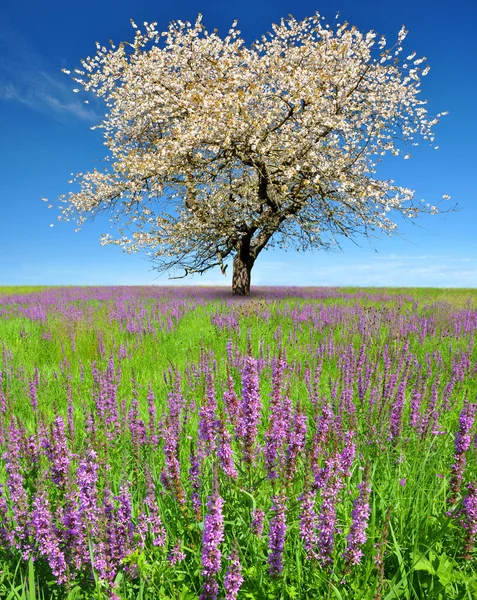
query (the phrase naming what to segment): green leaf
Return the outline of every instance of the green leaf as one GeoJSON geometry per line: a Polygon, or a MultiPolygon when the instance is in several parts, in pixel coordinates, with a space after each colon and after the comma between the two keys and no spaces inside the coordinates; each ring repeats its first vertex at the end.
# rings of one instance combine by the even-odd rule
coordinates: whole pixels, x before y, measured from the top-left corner
{"type": "Polygon", "coordinates": [[[28,594],[29,600],[36,600],[35,580],[35,576],[34,565],[32,557],[30,556],[28,568],[28,594]]]}
{"type": "Polygon", "coordinates": [[[425,571],[433,575],[436,575],[436,572],[432,564],[427,558],[423,557],[421,557],[416,563],[414,566],[414,570],[421,571],[425,571]]]}

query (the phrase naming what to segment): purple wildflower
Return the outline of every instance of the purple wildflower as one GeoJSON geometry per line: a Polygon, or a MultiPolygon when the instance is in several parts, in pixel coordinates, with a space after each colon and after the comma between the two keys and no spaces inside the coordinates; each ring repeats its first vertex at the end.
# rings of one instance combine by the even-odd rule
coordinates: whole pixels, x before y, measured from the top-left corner
{"type": "Polygon", "coordinates": [[[7,485],[9,492],[10,500],[13,510],[13,516],[16,524],[14,530],[15,547],[19,550],[22,546],[22,542],[28,537],[29,529],[28,499],[24,484],[24,478],[21,471],[20,459],[21,447],[21,434],[12,419],[9,429],[9,443],[6,452],[4,456],[7,475],[7,485]]]}
{"type": "Polygon", "coordinates": [[[98,533],[99,518],[97,485],[98,477],[98,466],[96,453],[92,450],[89,450],[86,455],[80,462],[76,475],[77,484],[79,489],[79,505],[78,510],[81,522],[79,536],[83,546],[79,550],[81,554],[81,559],[87,564],[90,558],[87,539],[88,535],[91,537],[96,537],[98,533]]]}
{"type": "Polygon", "coordinates": [[[182,506],[185,502],[185,498],[180,476],[180,463],[178,458],[179,448],[179,442],[177,428],[171,418],[168,418],[163,430],[164,445],[163,450],[165,457],[165,470],[163,480],[167,487],[172,487],[175,493],[176,498],[182,506]]]}
{"type": "Polygon", "coordinates": [[[242,442],[243,454],[244,461],[251,465],[254,459],[254,451],[261,411],[261,403],[259,391],[259,382],[257,366],[257,361],[249,355],[246,359],[242,377],[243,386],[239,414],[239,419],[237,425],[237,433],[242,442]]]}
{"type": "Polygon", "coordinates": [[[293,479],[297,465],[297,459],[299,455],[303,450],[306,442],[307,422],[307,414],[301,411],[299,406],[297,406],[295,412],[292,425],[289,429],[287,437],[288,445],[286,451],[286,475],[289,480],[293,479]]]}
{"type": "Polygon", "coordinates": [[[354,435],[354,431],[348,431],[345,435],[345,441],[343,450],[340,456],[340,467],[346,477],[351,477],[351,468],[355,457],[356,451],[356,446],[353,441],[354,435]]]}
{"type": "Polygon", "coordinates": [[[319,458],[323,451],[327,446],[333,429],[334,413],[329,403],[323,398],[322,407],[322,413],[318,420],[315,433],[313,437],[312,448],[312,468],[313,474],[316,478],[318,471],[319,458]]]}
{"type": "Polygon", "coordinates": [[[405,399],[406,381],[404,377],[400,382],[398,388],[395,400],[392,406],[390,416],[390,436],[391,440],[397,441],[400,436],[402,424],[402,416],[405,403],[405,399]]]}
{"type": "Polygon", "coordinates": [[[6,413],[7,407],[6,398],[5,393],[3,389],[3,373],[4,372],[0,371],[0,410],[3,415],[6,413]]]}
{"type": "Polygon", "coordinates": [[[57,510],[59,511],[58,520],[62,525],[63,530],[62,537],[62,541],[68,560],[68,564],[74,563],[77,570],[81,569],[84,555],[85,531],[81,518],[81,512],[79,509],[79,492],[76,490],[69,490],[65,495],[64,500],[64,504],[59,506],[57,510]]]}
{"type": "Polygon", "coordinates": [[[227,388],[223,396],[223,400],[226,413],[229,420],[235,425],[236,423],[237,416],[239,404],[234,388],[234,382],[233,377],[229,374],[227,377],[227,388]]]}
{"type": "Polygon", "coordinates": [[[354,502],[352,513],[352,521],[350,530],[347,536],[347,545],[343,557],[345,560],[348,568],[359,563],[363,555],[362,547],[366,541],[366,531],[370,514],[369,496],[371,491],[369,484],[365,481],[358,485],[359,493],[358,497],[354,502]]]}
{"type": "Polygon", "coordinates": [[[159,512],[154,486],[149,473],[146,473],[146,490],[147,488],[145,503],[148,509],[148,522],[150,526],[152,535],[152,541],[154,546],[164,546],[166,542],[166,531],[162,523],[159,512]]]}
{"type": "Polygon", "coordinates": [[[300,536],[303,541],[303,544],[307,559],[314,559],[318,558],[316,547],[319,541],[317,533],[318,519],[315,509],[315,495],[312,490],[308,490],[300,495],[299,499],[301,503],[300,520],[300,536]]]}
{"type": "Polygon", "coordinates": [[[157,447],[158,443],[158,437],[156,431],[156,411],[155,398],[151,383],[149,383],[148,390],[148,394],[147,398],[149,419],[148,425],[149,435],[149,441],[152,446],[157,447]]]}
{"type": "MultiPolygon", "coordinates": [[[[224,519],[222,510],[225,502],[220,496],[216,488],[213,493],[209,498],[207,503],[208,509],[205,519],[202,543],[202,575],[204,578],[200,600],[216,600],[218,592],[218,584],[215,578],[220,569],[221,563],[221,554],[220,545],[224,538],[224,519]]],[[[214,480],[214,488],[218,484],[214,480]]]]}
{"type": "Polygon", "coordinates": [[[31,405],[34,411],[36,412],[38,407],[37,390],[37,386],[33,380],[29,384],[29,393],[30,397],[31,405]]]}
{"type": "Polygon", "coordinates": [[[43,438],[42,445],[51,464],[50,470],[51,474],[51,480],[60,487],[64,488],[67,480],[69,471],[71,454],[67,444],[67,439],[65,431],[65,426],[62,416],[57,416],[54,421],[50,433],[47,438],[43,438]]]}
{"type": "Polygon", "coordinates": [[[66,388],[68,408],[67,415],[68,428],[68,432],[70,439],[73,439],[75,434],[74,413],[74,407],[73,398],[72,387],[69,381],[66,388]]]}
{"type": "Polygon", "coordinates": [[[199,428],[200,450],[199,454],[202,456],[210,453],[215,450],[216,416],[217,403],[216,398],[214,382],[214,378],[212,370],[209,367],[206,372],[206,394],[203,405],[199,411],[199,428]]]}
{"type": "Polygon", "coordinates": [[[0,483],[0,543],[4,544],[6,548],[11,548],[14,543],[14,536],[12,532],[11,521],[6,497],[4,494],[4,486],[0,483]]]}
{"type": "Polygon", "coordinates": [[[286,496],[272,496],[272,506],[271,510],[273,514],[270,520],[269,539],[269,549],[270,553],[268,558],[269,568],[269,574],[273,577],[277,577],[282,573],[283,567],[283,557],[286,529],[286,496]]]}
{"type": "Polygon", "coordinates": [[[225,600],[236,600],[239,591],[244,580],[241,573],[242,569],[239,558],[237,545],[236,543],[232,553],[228,557],[230,564],[225,575],[224,582],[224,586],[226,593],[225,600]]]}
{"type": "Polygon", "coordinates": [[[437,408],[438,392],[439,380],[437,379],[431,388],[431,396],[427,406],[425,412],[422,416],[420,426],[420,434],[423,440],[430,430],[433,434],[438,433],[438,420],[439,414],[437,408]]]}
{"type": "Polygon", "coordinates": [[[272,480],[278,478],[277,465],[280,461],[283,445],[285,442],[290,421],[290,414],[291,406],[289,398],[283,398],[282,393],[283,374],[286,367],[286,360],[281,353],[279,358],[272,361],[272,391],[269,409],[269,427],[265,434],[265,442],[263,451],[268,478],[272,480]]]}
{"type": "Polygon", "coordinates": [[[341,465],[342,459],[341,455],[336,455],[326,461],[325,465],[318,474],[315,480],[316,485],[320,490],[322,502],[319,513],[318,520],[319,549],[318,560],[323,568],[330,567],[333,561],[333,553],[335,541],[336,522],[337,518],[336,511],[337,504],[340,491],[344,486],[342,479],[343,470],[341,465]]]}
{"type": "Polygon", "coordinates": [[[131,408],[128,414],[128,421],[131,437],[132,444],[137,448],[146,444],[147,440],[147,430],[144,421],[140,418],[139,413],[139,403],[137,398],[133,397],[131,404],[131,408]]]}
{"type": "Polygon", "coordinates": [[[219,436],[219,446],[217,452],[219,459],[220,465],[223,470],[230,478],[235,479],[239,476],[235,468],[232,449],[231,446],[232,437],[223,420],[221,419],[217,421],[217,425],[219,436]]]}
{"type": "Polygon", "coordinates": [[[251,529],[252,533],[258,537],[261,537],[263,531],[265,512],[260,509],[254,509],[251,514],[251,529]]]}
{"type": "Polygon", "coordinates": [[[59,541],[55,532],[48,497],[45,490],[41,489],[34,499],[31,522],[35,533],[38,544],[39,553],[47,560],[53,574],[59,584],[66,583],[68,579],[67,571],[67,567],[64,554],[60,549],[59,541]]]}
{"type": "Polygon", "coordinates": [[[421,400],[422,396],[421,392],[417,387],[413,391],[411,399],[411,407],[409,425],[413,428],[418,427],[420,420],[420,412],[421,400]]]}
{"type": "Polygon", "coordinates": [[[475,544],[477,535],[477,485],[475,481],[467,485],[468,492],[463,501],[461,512],[463,516],[461,521],[466,533],[464,544],[464,551],[463,558],[470,560],[472,558],[471,553],[475,544]]]}
{"type": "Polygon", "coordinates": [[[178,563],[182,562],[186,558],[186,554],[182,550],[182,543],[180,539],[179,539],[174,547],[173,547],[168,555],[167,559],[170,565],[170,566],[174,566],[178,563]]]}
{"type": "Polygon", "coordinates": [[[120,487],[119,495],[114,498],[118,501],[117,518],[117,531],[116,531],[118,546],[118,555],[122,559],[133,550],[133,539],[135,528],[132,519],[132,510],[131,495],[127,486],[123,484],[120,487]]]}
{"type": "Polygon", "coordinates": [[[192,447],[190,455],[190,461],[189,478],[191,485],[192,489],[191,502],[196,516],[196,520],[200,521],[201,517],[202,505],[199,494],[200,486],[200,464],[198,458],[195,453],[192,447]]]}
{"type": "Polygon", "coordinates": [[[455,447],[454,462],[451,467],[451,475],[450,484],[452,495],[450,502],[454,504],[460,491],[463,479],[466,462],[466,453],[471,444],[471,433],[474,422],[477,404],[469,404],[466,402],[460,414],[459,421],[459,429],[455,437],[454,445],[455,447]]]}

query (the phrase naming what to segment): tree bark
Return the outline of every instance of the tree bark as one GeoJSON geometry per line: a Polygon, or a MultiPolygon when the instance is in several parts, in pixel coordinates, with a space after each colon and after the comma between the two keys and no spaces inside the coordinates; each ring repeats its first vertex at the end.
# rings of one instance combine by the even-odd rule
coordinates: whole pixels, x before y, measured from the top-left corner
{"type": "Polygon", "coordinates": [[[250,295],[251,275],[251,271],[255,260],[250,251],[250,240],[242,240],[241,244],[238,246],[236,255],[233,262],[233,267],[232,290],[234,295],[242,295],[246,296],[250,295]]]}

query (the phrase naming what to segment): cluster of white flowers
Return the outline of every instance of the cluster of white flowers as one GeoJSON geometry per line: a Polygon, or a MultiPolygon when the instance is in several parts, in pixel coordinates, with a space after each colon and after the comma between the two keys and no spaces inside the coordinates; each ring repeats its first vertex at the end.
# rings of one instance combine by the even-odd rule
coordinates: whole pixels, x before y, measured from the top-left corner
{"type": "Polygon", "coordinates": [[[395,47],[386,49],[386,40],[339,23],[332,29],[319,14],[298,22],[292,18],[273,26],[272,32],[247,48],[235,22],[224,39],[204,28],[200,14],[195,24],[174,21],[165,32],[158,32],[156,23],[144,23],[143,33],[134,22],[135,41],[105,48],[98,43],[96,55],[83,60],[73,79],[82,87],[105,100],[108,112],[100,126],[109,152],[109,170],[80,174],[73,180],[80,189],[63,197],[62,218],[77,220],[79,228],[87,218],[109,210],[113,224],[120,226],[119,237],[104,235],[101,243],[115,243],[132,252],[145,247],[166,266],[184,266],[190,270],[204,269],[233,255],[246,237],[255,258],[264,246],[272,244],[321,247],[333,244],[337,235],[370,235],[375,231],[394,232],[397,224],[389,218],[392,212],[414,217],[421,212],[436,212],[437,208],[413,204],[413,191],[376,178],[376,167],[386,153],[400,155],[402,146],[417,145],[416,137],[433,142],[432,128],[439,118],[430,119],[420,95],[420,78],[430,69],[418,67],[426,59],[409,55],[403,64],[398,61],[407,31],[402,27],[395,47]]]}

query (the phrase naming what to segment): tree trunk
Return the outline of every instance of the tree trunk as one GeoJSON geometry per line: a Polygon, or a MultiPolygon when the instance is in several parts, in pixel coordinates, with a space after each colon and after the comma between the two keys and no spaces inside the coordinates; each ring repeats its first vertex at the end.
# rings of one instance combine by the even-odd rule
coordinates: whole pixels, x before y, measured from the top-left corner
{"type": "Polygon", "coordinates": [[[254,263],[254,259],[251,255],[250,250],[250,244],[249,240],[243,240],[240,246],[238,247],[236,256],[234,257],[233,266],[232,291],[234,295],[250,295],[251,271],[254,263]]]}

